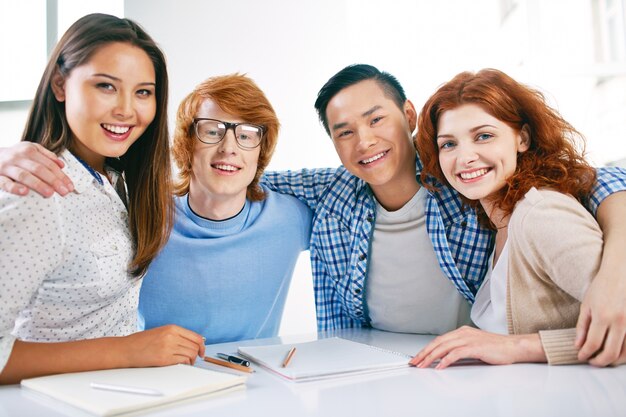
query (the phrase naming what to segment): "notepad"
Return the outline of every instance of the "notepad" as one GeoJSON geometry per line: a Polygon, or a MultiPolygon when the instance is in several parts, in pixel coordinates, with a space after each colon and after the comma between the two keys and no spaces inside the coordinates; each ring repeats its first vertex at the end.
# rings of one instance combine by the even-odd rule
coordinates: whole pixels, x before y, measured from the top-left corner
{"type": "Polygon", "coordinates": [[[239,354],[280,376],[294,382],[310,381],[335,377],[384,371],[409,367],[408,362],[412,356],[337,337],[302,343],[238,347],[239,354]],[[282,367],[285,356],[292,347],[296,347],[296,352],[287,367],[282,367]]]}
{"type": "Polygon", "coordinates": [[[245,388],[246,377],[213,371],[186,365],[174,365],[165,367],[116,369],[63,374],[26,379],[21,382],[22,387],[33,390],[77,407],[99,416],[113,416],[149,408],[175,403],[175,402],[209,394],[245,388]],[[163,395],[145,395],[96,389],[91,387],[92,383],[131,387],[157,392],[163,395]]]}

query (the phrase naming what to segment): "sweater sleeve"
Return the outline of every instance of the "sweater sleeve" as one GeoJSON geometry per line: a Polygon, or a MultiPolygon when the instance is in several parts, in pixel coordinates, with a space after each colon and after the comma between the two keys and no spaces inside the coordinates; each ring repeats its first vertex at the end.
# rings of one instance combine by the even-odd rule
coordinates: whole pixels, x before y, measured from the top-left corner
{"type": "Polygon", "coordinates": [[[539,331],[539,334],[543,348],[547,358],[548,364],[555,365],[576,364],[581,363],[577,358],[578,350],[574,345],[576,333],[576,328],[570,328],[568,329],[546,330],[539,331]]]}

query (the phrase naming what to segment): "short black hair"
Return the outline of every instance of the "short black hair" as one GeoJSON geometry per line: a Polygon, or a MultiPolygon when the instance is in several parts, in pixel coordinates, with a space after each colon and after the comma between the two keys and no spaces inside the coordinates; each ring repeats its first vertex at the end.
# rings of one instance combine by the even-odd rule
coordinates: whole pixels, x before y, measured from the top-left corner
{"type": "Polygon", "coordinates": [[[367,80],[375,80],[383,90],[386,96],[390,98],[402,109],[407,99],[403,88],[399,82],[392,74],[378,70],[375,66],[364,64],[353,64],[344,68],[328,80],[318,93],[314,106],[316,110],[320,121],[323,125],[327,133],[330,134],[326,113],[327,106],[331,99],[342,90],[357,83],[367,80]]]}

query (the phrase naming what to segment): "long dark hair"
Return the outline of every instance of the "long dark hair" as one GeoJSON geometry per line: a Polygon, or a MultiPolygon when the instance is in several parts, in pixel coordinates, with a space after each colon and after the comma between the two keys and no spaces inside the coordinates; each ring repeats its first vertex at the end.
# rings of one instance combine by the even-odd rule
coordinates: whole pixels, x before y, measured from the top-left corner
{"type": "Polygon", "coordinates": [[[144,50],[153,63],[156,77],[156,110],[155,117],[146,130],[119,160],[121,168],[124,172],[129,195],[129,224],[134,243],[135,253],[130,265],[130,272],[136,276],[142,275],[152,260],[167,240],[172,222],[171,178],[169,152],[169,135],[167,118],[168,80],[165,58],[162,52],[150,36],[136,23],[131,20],[104,14],[89,14],[76,21],[65,33],[53,50],[38,87],[21,140],[39,143],[57,154],[70,147],[72,137],[65,113],[65,104],[56,100],[52,88],[53,77],[57,71],[66,79],[73,69],[87,62],[97,50],[112,43],[127,43],[144,50]]]}

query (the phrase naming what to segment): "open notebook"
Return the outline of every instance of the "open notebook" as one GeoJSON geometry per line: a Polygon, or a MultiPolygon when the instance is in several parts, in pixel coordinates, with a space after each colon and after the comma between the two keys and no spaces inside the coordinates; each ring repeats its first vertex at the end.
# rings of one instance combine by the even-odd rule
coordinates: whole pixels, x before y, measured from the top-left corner
{"type": "Polygon", "coordinates": [[[164,405],[187,399],[212,393],[223,392],[245,387],[246,377],[213,371],[186,365],[173,365],[165,367],[116,369],[62,374],[26,379],[21,382],[22,387],[36,391],[65,402],[99,416],[113,416],[121,414],[164,405]],[[117,387],[143,390],[154,395],[112,391],[93,388],[91,383],[113,385],[117,387]]]}
{"type": "Polygon", "coordinates": [[[412,356],[336,337],[303,343],[257,346],[247,346],[237,348],[239,353],[269,370],[287,379],[295,382],[310,381],[334,377],[376,372],[408,367],[408,362],[412,356]],[[288,351],[293,347],[297,349],[287,367],[281,367],[288,351]]]}

